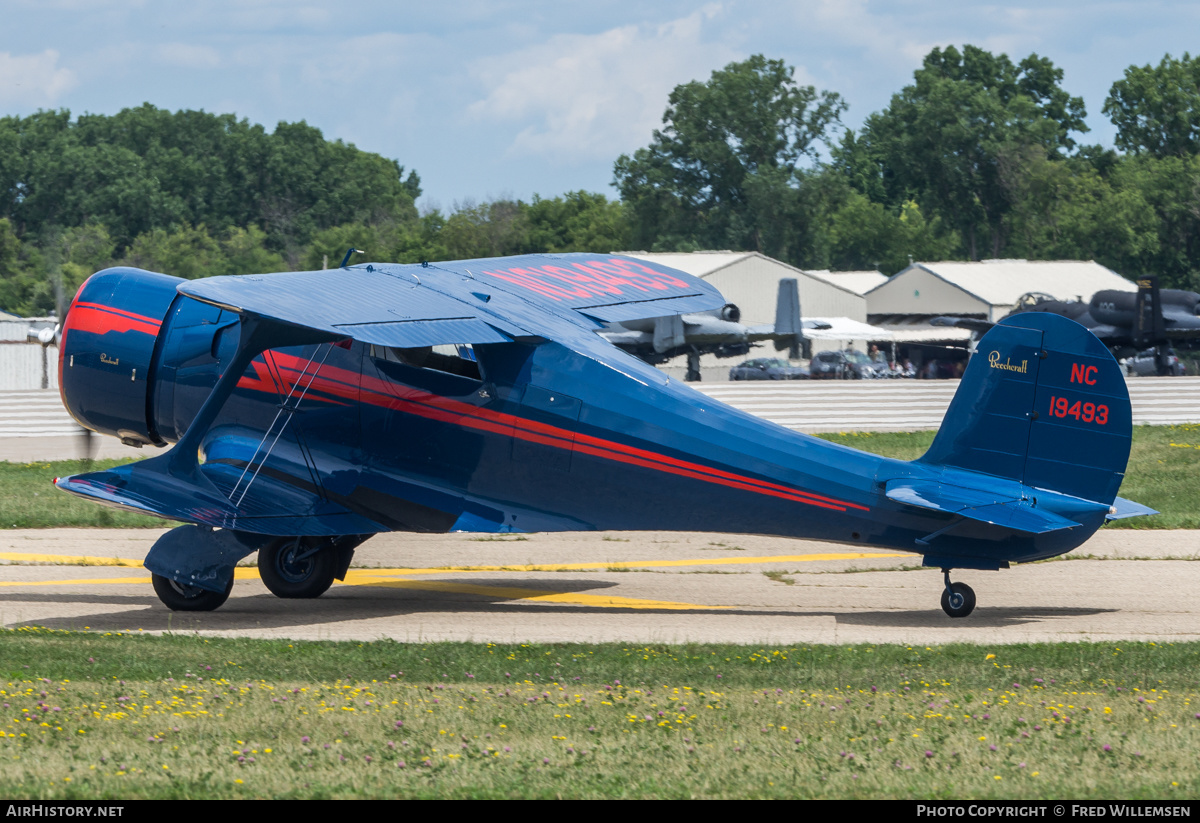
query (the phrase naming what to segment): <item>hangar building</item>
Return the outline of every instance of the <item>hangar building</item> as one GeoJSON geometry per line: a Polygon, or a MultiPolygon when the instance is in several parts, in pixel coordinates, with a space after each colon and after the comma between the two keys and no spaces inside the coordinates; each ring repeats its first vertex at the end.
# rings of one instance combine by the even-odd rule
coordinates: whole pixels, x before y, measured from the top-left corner
{"type": "Polygon", "coordinates": [[[1037,292],[1061,300],[1089,300],[1096,291],[1107,289],[1136,291],[1136,284],[1094,261],[1032,261],[1016,259],[974,261],[916,262],[866,292],[869,323],[891,333],[897,360],[910,360],[923,375],[947,377],[960,372],[970,346],[971,332],[965,329],[930,325],[931,318],[946,315],[998,321],[1009,314],[1024,295],[1037,292]]]}
{"type": "Polygon", "coordinates": [[[819,273],[807,272],[756,252],[700,251],[676,253],[618,252],[623,255],[658,263],[701,278],[718,288],[728,301],[737,305],[741,311],[741,322],[750,325],[774,323],[779,279],[795,278],[798,282],[802,317],[846,317],[861,323],[867,320],[867,302],[863,295],[848,284],[842,284],[819,273]]]}
{"type": "Polygon", "coordinates": [[[1136,284],[1094,261],[1031,261],[1014,259],[962,262],[914,263],[865,293],[869,316],[879,318],[898,315],[929,318],[944,315],[968,316],[995,322],[1007,315],[1024,294],[1043,293],[1060,300],[1088,300],[1097,291],[1107,289],[1136,291],[1136,284]]]}

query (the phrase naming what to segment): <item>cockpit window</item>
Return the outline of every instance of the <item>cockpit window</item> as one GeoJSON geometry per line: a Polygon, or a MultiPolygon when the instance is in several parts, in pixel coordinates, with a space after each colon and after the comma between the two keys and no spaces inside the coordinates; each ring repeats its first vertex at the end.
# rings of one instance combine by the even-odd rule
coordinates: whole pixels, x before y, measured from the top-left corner
{"type": "Polygon", "coordinates": [[[470,344],[441,345],[411,348],[384,347],[372,345],[369,354],[374,358],[388,362],[394,362],[413,367],[433,370],[478,380],[482,379],[481,374],[474,350],[470,344]]]}

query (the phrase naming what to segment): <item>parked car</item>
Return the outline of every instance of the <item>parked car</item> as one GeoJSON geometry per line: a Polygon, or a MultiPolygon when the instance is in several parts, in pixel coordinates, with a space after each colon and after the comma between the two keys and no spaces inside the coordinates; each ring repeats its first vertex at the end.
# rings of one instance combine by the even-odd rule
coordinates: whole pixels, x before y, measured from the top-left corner
{"type": "MultiPolygon", "coordinates": [[[[1151,348],[1142,351],[1125,361],[1126,368],[1129,375],[1144,376],[1153,376],[1158,374],[1155,349],[1151,348]]],[[[1168,375],[1180,376],[1186,374],[1186,367],[1176,355],[1173,348],[1169,348],[1167,354],[1168,375]]]]}
{"type": "Polygon", "coordinates": [[[749,360],[731,368],[729,377],[730,381],[743,380],[784,380],[805,379],[809,378],[809,370],[802,366],[792,366],[786,360],[774,358],[758,358],[749,360]]]}
{"type": "Polygon", "coordinates": [[[810,363],[810,371],[812,379],[868,379],[886,376],[888,370],[887,363],[875,363],[864,353],[853,350],[816,352],[810,363]]]}

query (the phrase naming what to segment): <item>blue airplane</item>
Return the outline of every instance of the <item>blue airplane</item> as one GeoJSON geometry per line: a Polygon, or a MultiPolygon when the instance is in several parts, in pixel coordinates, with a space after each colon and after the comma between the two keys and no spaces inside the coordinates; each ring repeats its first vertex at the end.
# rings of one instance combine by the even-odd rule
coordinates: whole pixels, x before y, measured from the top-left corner
{"type": "Polygon", "coordinates": [[[357,545],[381,532],[530,532],[596,530],[676,530],[775,535],[912,551],[945,574],[941,606],[951,618],[967,616],[976,603],[970,586],[949,580],[951,569],[993,570],[1062,554],[1080,545],[1108,519],[1154,512],[1117,496],[1131,447],[1131,407],[1123,376],[1108,349],[1082,326],[1052,313],[1022,313],[1001,322],[982,339],[928,454],[909,462],[871,455],[785,429],[706,397],[617,348],[599,334],[610,324],[721,309],[726,300],[706,282],[660,265],[614,255],[562,254],[413,265],[363,264],[322,271],[215,277],[191,281],[129,267],[94,274],[78,292],[63,324],[59,368],[63,403],[81,425],[132,445],[175,446],[147,460],[55,480],[58,488],[105,504],[183,522],[157,541],[145,560],[160,600],[172,610],[216,610],[231,594],[234,564],[257,550],[260,575],[271,593],[284,598],[316,598],[345,575],[357,545]]]}

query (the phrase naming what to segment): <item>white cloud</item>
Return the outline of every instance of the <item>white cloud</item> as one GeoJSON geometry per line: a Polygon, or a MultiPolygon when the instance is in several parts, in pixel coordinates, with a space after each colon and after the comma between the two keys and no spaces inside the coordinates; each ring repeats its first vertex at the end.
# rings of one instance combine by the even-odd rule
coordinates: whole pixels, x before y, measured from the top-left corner
{"type": "Polygon", "coordinates": [[[723,44],[704,41],[705,23],[720,13],[720,6],[711,5],[688,16],[658,25],[628,25],[593,35],[558,34],[545,43],[499,57],[483,59],[474,64],[475,72],[489,89],[487,96],[470,105],[467,113],[476,121],[516,121],[525,123],[508,149],[513,155],[545,156],[559,161],[610,158],[649,143],[652,130],[660,125],[670,91],[678,84],[706,76],[736,57],[732,49],[723,44]]]}
{"type": "Polygon", "coordinates": [[[59,53],[51,48],[39,54],[15,56],[8,52],[0,52],[0,105],[52,106],[58,101],[59,97],[77,84],[77,79],[73,71],[58,66],[59,53]]]}

